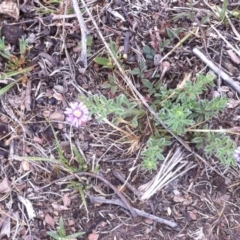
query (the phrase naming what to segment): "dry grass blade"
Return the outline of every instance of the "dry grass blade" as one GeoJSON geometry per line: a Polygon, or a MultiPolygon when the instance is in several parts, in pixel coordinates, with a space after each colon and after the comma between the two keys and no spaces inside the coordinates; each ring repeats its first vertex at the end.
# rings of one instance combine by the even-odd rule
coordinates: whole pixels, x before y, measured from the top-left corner
{"type": "Polygon", "coordinates": [[[152,180],[145,184],[139,187],[139,191],[143,192],[142,193],[141,200],[146,200],[148,199],[174,179],[188,171],[192,168],[196,166],[197,165],[191,166],[183,171],[182,171],[184,167],[188,164],[188,160],[184,160],[184,154],[180,146],[175,152],[172,156],[172,154],[173,150],[170,151],[164,161],[159,171],[155,177],[152,180]]]}

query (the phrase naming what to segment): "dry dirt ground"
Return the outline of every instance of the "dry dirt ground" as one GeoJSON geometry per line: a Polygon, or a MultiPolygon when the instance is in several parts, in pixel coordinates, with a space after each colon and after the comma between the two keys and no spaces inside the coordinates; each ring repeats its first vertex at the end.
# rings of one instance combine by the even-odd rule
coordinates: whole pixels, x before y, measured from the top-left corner
{"type": "MultiPolygon", "coordinates": [[[[98,1],[91,0],[79,1],[79,7],[82,13],[84,22],[88,30],[87,67],[85,68],[80,49],[82,36],[78,20],[74,14],[74,9],[70,0],[49,1],[31,0],[13,2],[0,0],[0,14],[1,34],[5,39],[5,47],[19,60],[14,66],[1,54],[0,59],[1,89],[18,80],[13,87],[0,96],[0,138],[1,150],[0,218],[1,239],[31,240],[36,239],[52,239],[46,232],[56,230],[62,217],[67,235],[84,231],[84,235],[70,239],[129,240],[133,239],[206,240],[233,240],[240,239],[240,179],[239,166],[227,167],[219,163],[218,159],[206,158],[203,153],[198,151],[205,161],[191,154],[180,144],[175,141],[171,147],[173,152],[180,148],[185,161],[191,163],[191,169],[178,176],[147,200],[142,201],[138,189],[142,185],[148,182],[156,175],[157,171],[150,172],[142,168],[140,152],[149,136],[149,129],[135,132],[138,137],[136,143],[123,140],[124,135],[131,127],[121,125],[117,128],[106,122],[99,122],[94,117],[83,127],[75,128],[65,123],[64,111],[70,102],[78,101],[79,95],[100,94],[113,99],[121,92],[133,94],[122,78],[118,68],[104,68],[93,61],[96,56],[108,56],[103,40],[99,35],[98,30],[108,44],[112,40],[118,52],[125,70],[137,68],[141,60],[145,62],[144,78],[150,78],[156,70],[169,88],[175,88],[188,73],[194,78],[198,72],[206,73],[209,69],[203,61],[193,54],[192,49],[198,47],[213,62],[219,65],[237,84],[240,80],[240,1],[227,0],[227,15],[230,21],[216,17],[217,7],[223,8],[220,0],[205,1],[157,1],[152,0],[98,1]],[[154,64],[154,57],[157,53],[165,56],[169,64],[166,69],[158,69],[154,64]],[[20,60],[19,38],[24,37],[28,42],[25,54],[20,60]],[[3,77],[3,75],[14,71],[20,74],[3,77]],[[151,215],[136,214],[133,208],[151,215]],[[94,25],[87,8],[98,26],[94,25]],[[120,202],[125,204],[126,209],[117,204],[120,202]],[[108,75],[116,76],[113,82],[108,75]],[[238,51],[234,52],[228,43],[238,51]],[[170,221],[159,223],[162,219],[170,221]],[[195,33],[186,37],[191,31],[195,33]],[[25,72],[26,67],[31,69],[25,72]]],[[[240,103],[236,89],[231,87],[219,77],[214,86],[203,97],[210,97],[216,94],[223,94],[229,98],[228,107],[216,121],[219,129],[239,126],[240,103]]],[[[130,77],[135,87],[146,99],[151,100],[139,77],[135,75],[130,77]]],[[[233,135],[232,139],[238,144],[238,135],[233,135]]],[[[166,149],[165,156],[170,149],[166,149]]]]}

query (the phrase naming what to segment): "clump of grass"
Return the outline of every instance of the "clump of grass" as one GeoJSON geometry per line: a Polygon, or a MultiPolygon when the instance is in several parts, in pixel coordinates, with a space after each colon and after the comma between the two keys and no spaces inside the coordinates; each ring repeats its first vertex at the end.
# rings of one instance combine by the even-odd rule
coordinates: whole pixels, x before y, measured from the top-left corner
{"type": "MultiPolygon", "coordinates": [[[[20,52],[19,56],[16,56],[10,53],[10,52],[5,45],[4,39],[0,37],[0,54],[6,61],[5,73],[0,73],[0,81],[5,81],[3,80],[8,79],[18,75],[22,75],[26,74],[31,71],[33,67],[24,68],[25,61],[25,57],[27,53],[28,49],[27,45],[27,41],[23,38],[19,40],[19,44],[20,52]]],[[[0,90],[0,95],[4,94],[11,89],[14,85],[20,81],[21,81],[21,77],[19,79],[10,83],[0,90]]]]}

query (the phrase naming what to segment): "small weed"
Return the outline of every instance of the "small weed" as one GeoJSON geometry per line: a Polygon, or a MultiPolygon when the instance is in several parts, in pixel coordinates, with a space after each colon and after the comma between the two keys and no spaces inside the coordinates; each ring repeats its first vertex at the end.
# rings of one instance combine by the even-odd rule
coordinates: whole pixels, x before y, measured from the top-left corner
{"type": "Polygon", "coordinates": [[[20,56],[18,57],[10,53],[10,52],[5,45],[4,40],[5,39],[0,38],[0,55],[7,60],[9,61],[6,63],[7,69],[14,70],[18,70],[22,67],[25,62],[25,57],[27,53],[28,49],[27,45],[27,41],[24,39],[23,38],[19,40],[20,56]]]}
{"type": "Polygon", "coordinates": [[[67,235],[64,224],[62,217],[61,217],[59,221],[59,226],[57,227],[57,231],[48,231],[47,234],[51,237],[56,240],[69,240],[75,238],[76,238],[83,235],[85,233],[83,232],[79,232],[74,234],[68,235],[67,235]]]}
{"type": "Polygon", "coordinates": [[[114,96],[117,92],[119,88],[119,87],[116,83],[115,77],[114,76],[109,74],[108,77],[108,81],[105,82],[100,86],[105,89],[109,89],[112,96],[114,96]]]}
{"type": "Polygon", "coordinates": [[[52,125],[50,124],[56,143],[56,149],[57,151],[60,164],[70,172],[74,173],[75,172],[79,172],[83,171],[87,169],[87,166],[84,161],[81,155],[75,146],[73,146],[73,153],[77,161],[78,165],[77,167],[71,166],[71,165],[67,159],[65,157],[61,147],[59,141],[57,137],[57,135],[52,125]]]}
{"type": "Polygon", "coordinates": [[[183,29],[181,28],[172,29],[170,28],[166,28],[166,32],[170,40],[171,39],[178,38],[179,33],[181,33],[183,29]]]}
{"type": "Polygon", "coordinates": [[[0,37],[0,55],[6,60],[7,60],[5,69],[5,73],[0,73],[0,80],[4,80],[15,76],[21,74],[23,75],[23,77],[7,85],[3,88],[0,91],[0,95],[4,94],[5,93],[11,89],[14,85],[24,79],[26,75],[26,73],[30,72],[33,68],[34,67],[22,68],[25,63],[25,57],[27,53],[28,49],[26,40],[23,39],[23,38],[19,40],[20,56],[18,57],[10,53],[10,52],[5,45],[4,39],[0,37]]]}
{"type": "Polygon", "coordinates": [[[151,59],[153,59],[155,55],[155,53],[153,49],[147,45],[146,44],[143,48],[143,53],[145,54],[146,58],[151,59]]]}
{"type": "MultiPolygon", "coordinates": [[[[212,72],[205,75],[198,73],[195,83],[189,80],[184,80],[182,84],[175,89],[169,89],[165,86],[160,86],[156,88],[154,84],[145,78],[143,82],[153,100],[151,106],[158,114],[171,131],[180,136],[187,138],[190,142],[195,143],[197,148],[203,149],[207,157],[215,156],[223,163],[227,165],[235,164],[236,162],[233,157],[233,153],[236,148],[236,144],[225,134],[216,132],[206,132],[205,129],[201,130],[202,123],[209,121],[213,118],[217,117],[220,112],[223,111],[227,103],[227,99],[223,97],[210,100],[199,98],[207,90],[208,86],[213,86],[213,81],[216,77],[212,72]],[[195,125],[198,131],[194,132],[195,125]]],[[[129,101],[125,95],[122,94],[114,99],[107,99],[103,96],[93,96],[84,100],[91,113],[96,115],[100,121],[111,114],[112,118],[112,123],[116,124],[118,118],[126,118],[130,119],[133,126],[137,127],[141,125],[142,120],[146,116],[146,112],[139,103],[133,101],[129,101]]],[[[158,161],[163,159],[162,153],[165,147],[171,144],[170,139],[166,132],[162,130],[158,123],[151,116],[150,119],[153,123],[153,135],[149,137],[146,146],[143,150],[141,155],[143,159],[142,165],[144,169],[153,170],[157,168],[158,161]]],[[[139,69],[135,68],[129,72],[138,77],[142,77],[142,70],[141,67],[139,69]]]]}
{"type": "MultiPolygon", "coordinates": [[[[105,68],[114,68],[115,66],[113,62],[110,57],[97,57],[93,59],[94,61],[95,62],[100,65],[104,67],[105,68]]],[[[110,41],[109,46],[109,47],[111,50],[113,54],[117,60],[120,60],[120,55],[117,51],[116,48],[116,44],[112,41],[110,41]]]]}
{"type": "Polygon", "coordinates": [[[215,14],[219,22],[220,20],[220,22],[224,21],[225,18],[227,13],[227,2],[228,2],[227,0],[223,0],[222,8],[216,7],[215,14]]]}

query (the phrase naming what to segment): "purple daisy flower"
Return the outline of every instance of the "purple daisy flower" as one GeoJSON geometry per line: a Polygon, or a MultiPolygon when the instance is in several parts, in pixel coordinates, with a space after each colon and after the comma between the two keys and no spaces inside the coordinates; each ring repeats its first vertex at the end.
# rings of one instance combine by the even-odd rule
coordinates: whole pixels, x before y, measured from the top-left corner
{"type": "Polygon", "coordinates": [[[81,126],[86,124],[86,123],[89,119],[89,112],[87,108],[83,103],[79,102],[69,103],[70,107],[65,109],[67,110],[63,112],[67,115],[66,119],[67,123],[68,123],[73,126],[77,128],[81,126]]]}
{"type": "Polygon", "coordinates": [[[234,152],[233,156],[238,164],[240,164],[240,146],[238,147],[237,148],[234,152]]]}

